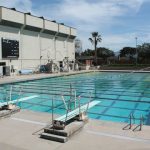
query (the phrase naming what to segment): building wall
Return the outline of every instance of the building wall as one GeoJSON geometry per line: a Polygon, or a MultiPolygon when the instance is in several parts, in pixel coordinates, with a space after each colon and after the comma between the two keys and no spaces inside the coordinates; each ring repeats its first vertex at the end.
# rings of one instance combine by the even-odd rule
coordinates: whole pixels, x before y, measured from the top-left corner
{"type": "MultiPolygon", "coordinates": [[[[21,67],[20,60],[19,60],[20,58],[20,56],[18,60],[15,60],[11,61],[8,59],[2,59],[2,44],[1,39],[3,38],[15,40],[20,40],[19,31],[19,29],[15,28],[14,28],[3,26],[0,25],[0,62],[6,62],[6,65],[9,65],[7,66],[12,65],[17,65],[15,66],[19,68],[21,67]]],[[[21,50],[20,53],[21,55],[21,50]]],[[[20,50],[20,47],[19,48],[20,50]]]]}
{"type": "Polygon", "coordinates": [[[21,42],[22,40],[20,51],[21,49],[22,58],[21,56],[22,62],[22,68],[34,68],[38,66],[39,65],[41,64],[39,63],[40,57],[40,53],[39,40],[39,36],[38,38],[39,33],[37,32],[29,31],[26,30],[22,31],[22,32],[20,36],[21,36],[21,42]]]}
{"type": "Polygon", "coordinates": [[[67,55],[67,51],[66,44],[65,45],[66,41],[65,42],[66,38],[60,37],[59,36],[56,40],[56,60],[60,60],[61,62],[65,57],[69,56],[67,55]]]}
{"type": "Polygon", "coordinates": [[[68,39],[68,44],[67,42],[68,46],[68,52],[69,58],[74,60],[75,56],[75,49],[74,51],[75,47],[75,41],[72,39],[68,39]]]}
{"type": "Polygon", "coordinates": [[[46,64],[48,61],[49,60],[47,59],[52,60],[57,63],[58,61],[62,61],[65,57],[69,57],[69,60],[73,60],[75,59],[74,54],[74,40],[69,40],[63,37],[57,37],[55,41],[54,36],[48,34],[30,31],[26,30],[20,31],[20,29],[10,27],[2,26],[1,24],[0,29],[0,39],[4,38],[8,39],[17,40],[19,41],[19,58],[15,60],[16,59],[3,59],[2,56],[2,52],[1,41],[0,44],[0,62],[4,62],[8,63],[5,65],[14,65],[16,69],[17,67],[18,69],[25,68],[34,68],[38,67],[38,65],[42,64],[46,64]],[[41,60],[40,58],[41,56],[41,60]]]}
{"type": "Polygon", "coordinates": [[[41,52],[40,54],[42,58],[41,59],[42,62],[40,63],[45,64],[46,64],[49,58],[49,60],[55,60],[55,50],[54,41],[54,37],[50,35],[42,33],[41,35],[40,33],[40,38],[41,36],[40,41],[40,46],[41,52]]]}
{"type": "Polygon", "coordinates": [[[49,61],[47,60],[52,60],[56,63],[58,64],[58,62],[63,60],[65,57],[69,57],[70,62],[71,61],[75,60],[75,51],[74,40],[68,38],[73,35],[75,38],[75,32],[76,30],[66,26],[46,20],[30,15],[26,14],[6,8],[2,7],[0,7],[0,62],[6,62],[6,65],[9,66],[14,65],[15,68],[20,69],[36,68],[40,65],[45,64],[49,61]],[[17,59],[6,59],[2,58],[2,52],[1,39],[4,38],[12,40],[18,40],[19,42],[19,58],[17,59]]]}

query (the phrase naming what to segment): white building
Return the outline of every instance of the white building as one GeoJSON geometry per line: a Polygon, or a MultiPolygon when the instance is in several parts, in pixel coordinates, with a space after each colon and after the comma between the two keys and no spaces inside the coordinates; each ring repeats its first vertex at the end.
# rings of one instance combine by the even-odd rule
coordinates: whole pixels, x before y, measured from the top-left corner
{"type": "Polygon", "coordinates": [[[40,65],[45,64],[50,60],[52,60],[59,65],[59,62],[63,60],[67,56],[70,62],[75,60],[75,45],[74,41],[76,36],[76,29],[63,25],[65,24],[56,23],[55,21],[51,21],[47,20],[42,17],[38,17],[34,16],[29,13],[24,13],[17,11],[13,8],[14,9],[9,9],[4,7],[0,7],[0,40],[1,38],[0,45],[0,65],[12,66],[16,68],[21,69],[35,68],[40,65]]]}

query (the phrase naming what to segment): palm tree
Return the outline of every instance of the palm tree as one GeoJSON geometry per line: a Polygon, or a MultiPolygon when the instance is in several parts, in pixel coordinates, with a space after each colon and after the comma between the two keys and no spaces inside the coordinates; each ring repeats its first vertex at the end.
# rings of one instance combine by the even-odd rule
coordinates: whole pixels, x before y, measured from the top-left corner
{"type": "Polygon", "coordinates": [[[92,32],[92,38],[89,38],[90,42],[94,45],[95,55],[95,60],[97,66],[97,48],[98,42],[99,44],[102,40],[101,35],[100,36],[98,32],[92,32]]]}

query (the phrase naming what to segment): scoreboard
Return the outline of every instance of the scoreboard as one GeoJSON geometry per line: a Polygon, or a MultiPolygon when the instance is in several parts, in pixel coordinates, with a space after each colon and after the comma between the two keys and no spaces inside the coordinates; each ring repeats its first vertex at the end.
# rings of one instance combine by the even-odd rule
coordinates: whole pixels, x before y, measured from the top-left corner
{"type": "Polygon", "coordinates": [[[2,49],[2,58],[8,58],[13,59],[14,57],[14,59],[19,57],[19,41],[15,40],[12,40],[3,38],[1,39],[2,49]]]}

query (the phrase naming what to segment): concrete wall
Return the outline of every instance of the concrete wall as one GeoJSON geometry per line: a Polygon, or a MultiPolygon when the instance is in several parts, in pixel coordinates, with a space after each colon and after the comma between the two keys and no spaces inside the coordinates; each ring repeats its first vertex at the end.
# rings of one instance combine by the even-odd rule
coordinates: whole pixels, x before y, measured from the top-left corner
{"type": "Polygon", "coordinates": [[[76,29],[72,28],[70,28],[70,31],[72,36],[76,36],[77,33],[76,29]]]}
{"type": "Polygon", "coordinates": [[[75,41],[72,39],[68,39],[68,43],[67,41],[68,47],[68,54],[70,59],[74,59],[75,57],[75,50],[74,52],[75,46],[75,41]]]}
{"type": "Polygon", "coordinates": [[[41,38],[40,39],[41,47],[40,45],[41,49],[41,55],[42,59],[40,60],[42,60],[42,64],[46,64],[48,59],[53,60],[55,60],[55,50],[54,41],[54,37],[50,35],[42,33],[40,36],[41,38]]]}
{"type": "Polygon", "coordinates": [[[19,12],[13,11],[7,8],[1,7],[0,10],[1,14],[0,12],[1,16],[0,14],[1,17],[0,17],[2,20],[6,20],[17,23],[22,24],[24,24],[24,14],[19,12]]]}
{"type": "Polygon", "coordinates": [[[21,69],[30,68],[34,68],[39,67],[37,66],[41,64],[45,64],[49,61],[47,60],[52,60],[55,62],[62,61],[65,57],[69,57],[69,61],[75,60],[75,51],[74,40],[75,36],[76,36],[76,30],[70,27],[64,26],[64,25],[53,22],[46,20],[27,14],[26,14],[6,8],[2,7],[0,7],[0,62],[4,62],[8,63],[5,65],[14,65],[15,67],[16,68],[21,69]],[[1,38],[4,38],[14,40],[18,40],[19,42],[19,58],[17,59],[6,59],[2,58],[1,38]],[[73,37],[73,39],[68,37],[73,36],[74,38],[73,37]],[[37,29],[39,30],[34,30],[37,29]]]}
{"type": "Polygon", "coordinates": [[[59,32],[65,34],[70,35],[70,28],[66,26],[59,24],[59,32]]]}
{"type": "Polygon", "coordinates": [[[48,30],[52,30],[53,31],[58,32],[58,24],[55,23],[47,20],[44,20],[44,29],[48,30]]]}
{"type": "Polygon", "coordinates": [[[26,14],[25,17],[25,23],[26,25],[35,27],[40,28],[42,29],[43,27],[43,19],[33,16],[29,15],[26,14]]]}

